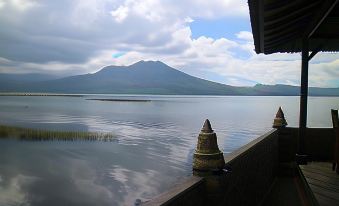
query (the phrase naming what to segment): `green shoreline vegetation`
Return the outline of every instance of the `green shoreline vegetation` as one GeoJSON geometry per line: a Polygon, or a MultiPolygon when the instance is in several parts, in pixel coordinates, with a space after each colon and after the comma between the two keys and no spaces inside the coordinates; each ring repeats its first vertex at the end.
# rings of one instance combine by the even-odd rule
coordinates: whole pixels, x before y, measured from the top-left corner
{"type": "Polygon", "coordinates": [[[91,140],[110,141],[114,140],[115,136],[111,133],[90,132],[82,131],[57,131],[41,129],[36,129],[19,127],[3,125],[0,125],[0,139],[8,138],[12,139],[27,140],[36,140],[40,141],[47,140],[59,140],[63,141],[86,140],[91,140]]]}
{"type": "Polygon", "coordinates": [[[82,97],[85,95],[79,94],[66,94],[50,93],[12,93],[0,92],[0,96],[56,96],[73,97],[82,97]]]}

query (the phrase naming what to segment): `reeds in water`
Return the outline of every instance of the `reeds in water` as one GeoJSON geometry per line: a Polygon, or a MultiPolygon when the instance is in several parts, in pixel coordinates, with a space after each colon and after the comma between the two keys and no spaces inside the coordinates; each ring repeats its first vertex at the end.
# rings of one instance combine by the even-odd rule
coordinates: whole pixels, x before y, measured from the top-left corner
{"type": "Polygon", "coordinates": [[[27,128],[10,126],[0,125],[0,138],[13,138],[23,140],[41,140],[39,141],[48,140],[60,140],[64,141],[85,140],[93,140],[110,141],[114,140],[114,135],[111,133],[88,132],[84,131],[58,131],[38,129],[27,128]]]}

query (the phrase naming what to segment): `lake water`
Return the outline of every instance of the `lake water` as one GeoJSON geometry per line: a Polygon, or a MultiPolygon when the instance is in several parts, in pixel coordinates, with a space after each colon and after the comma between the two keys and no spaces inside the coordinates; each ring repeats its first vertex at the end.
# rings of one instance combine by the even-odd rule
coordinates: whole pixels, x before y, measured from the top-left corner
{"type": "MultiPolygon", "coordinates": [[[[117,136],[112,142],[87,141],[23,141],[0,139],[0,206],[23,205],[37,206],[44,205],[54,206],[67,205],[133,205],[136,199],[147,200],[169,188],[179,181],[191,175],[191,161],[198,134],[205,119],[210,119],[213,128],[217,134],[219,146],[225,153],[229,153],[271,129],[272,123],[278,107],[282,106],[289,126],[297,126],[299,111],[299,97],[277,97],[167,96],[90,95],[89,95],[81,97],[0,97],[0,124],[37,128],[45,128],[57,130],[73,130],[111,132],[117,136]],[[152,101],[146,102],[117,102],[86,100],[90,98],[145,99],[152,101]]],[[[330,108],[339,108],[339,97],[309,97],[308,127],[331,127],[330,108]]]]}

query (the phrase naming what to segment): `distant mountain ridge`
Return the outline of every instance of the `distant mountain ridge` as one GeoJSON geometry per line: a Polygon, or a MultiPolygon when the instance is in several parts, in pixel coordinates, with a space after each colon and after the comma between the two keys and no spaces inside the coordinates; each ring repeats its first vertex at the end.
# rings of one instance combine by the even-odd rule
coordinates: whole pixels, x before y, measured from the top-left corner
{"type": "MultiPolygon", "coordinates": [[[[252,87],[237,87],[218,83],[194,77],[170,67],[159,61],[141,61],[129,66],[106,66],[96,73],[90,74],[78,75],[61,78],[57,78],[49,75],[35,74],[20,75],[10,74],[0,74],[0,92],[37,92],[60,93],[101,93],[124,94],[164,94],[187,95],[253,95],[258,96],[262,95],[267,96],[294,96],[299,95],[299,87],[286,85],[264,85],[258,84],[252,87]]],[[[309,94],[315,96],[339,96],[339,88],[309,88],[309,94]]]]}

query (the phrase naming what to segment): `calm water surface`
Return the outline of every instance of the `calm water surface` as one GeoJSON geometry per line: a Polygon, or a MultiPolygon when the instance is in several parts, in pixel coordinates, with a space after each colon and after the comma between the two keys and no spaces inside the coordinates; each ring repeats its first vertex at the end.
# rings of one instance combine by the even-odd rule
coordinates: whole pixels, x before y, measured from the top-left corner
{"type": "MultiPolygon", "coordinates": [[[[112,142],[86,141],[65,142],[61,141],[30,141],[0,140],[0,206],[23,205],[37,206],[42,205],[58,206],[63,205],[133,205],[136,199],[147,200],[171,187],[177,182],[191,175],[191,162],[199,131],[205,119],[209,118],[217,135],[220,149],[228,153],[252,140],[270,129],[275,114],[279,106],[282,106],[290,126],[297,126],[299,97],[236,97],[190,96],[140,96],[88,95],[83,97],[0,97],[0,124],[39,128],[110,132],[117,136],[112,142]],[[86,100],[90,98],[147,99],[151,102],[114,102],[86,100]]],[[[339,108],[339,98],[311,97],[309,101],[308,127],[331,127],[330,108],[339,108]]]]}

